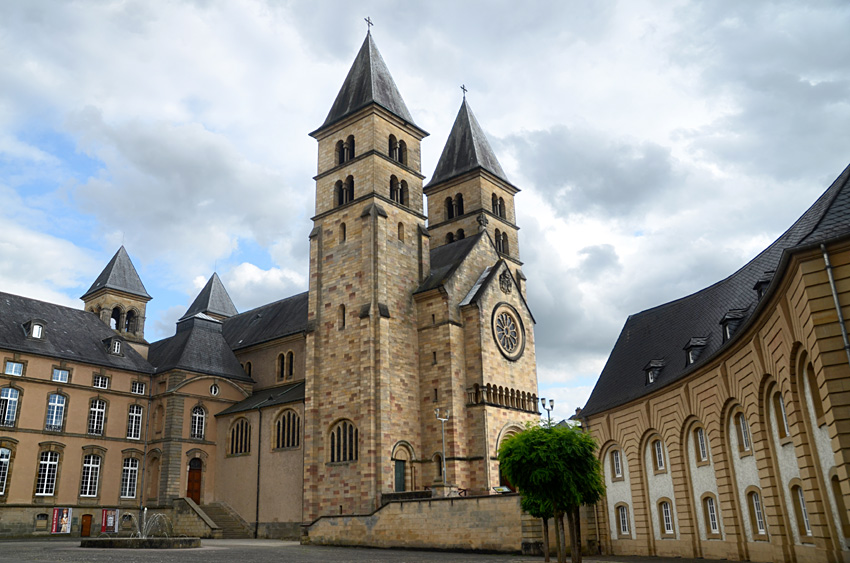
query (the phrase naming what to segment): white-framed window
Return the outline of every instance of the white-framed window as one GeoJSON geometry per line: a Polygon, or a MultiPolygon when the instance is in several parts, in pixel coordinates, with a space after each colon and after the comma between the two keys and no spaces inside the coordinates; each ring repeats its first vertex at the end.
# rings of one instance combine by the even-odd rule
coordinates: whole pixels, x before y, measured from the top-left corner
{"type": "Polygon", "coordinates": [[[109,377],[102,375],[94,375],[93,380],[93,387],[101,389],[107,389],[109,385],[109,377]]]}
{"type": "Polygon", "coordinates": [[[80,493],[80,497],[93,497],[97,496],[98,483],[101,464],[101,457],[94,454],[88,454],[84,456],[82,474],[81,478],[80,493]]]}
{"type": "Polygon", "coordinates": [[[801,520],[802,520],[800,528],[807,536],[811,536],[812,532],[802,487],[796,485],[797,500],[799,504],[799,515],[801,520]]]}
{"type": "Polygon", "coordinates": [[[106,404],[104,400],[98,399],[93,399],[90,404],[90,408],[88,424],[88,434],[93,435],[102,435],[105,417],[106,404]]]}
{"type": "Polygon", "coordinates": [[[709,496],[705,498],[705,500],[707,523],[710,533],[715,534],[719,533],[719,528],[716,509],[715,501],[713,497],[709,496]]]}
{"type": "Polygon", "coordinates": [[[193,408],[191,420],[191,430],[190,437],[194,439],[203,439],[205,435],[205,423],[206,413],[203,407],[199,405],[193,408]]]}
{"type": "Polygon", "coordinates": [[[628,510],[626,506],[618,506],[618,512],[620,531],[621,535],[629,535],[629,521],[628,510]]]}
{"type": "Polygon", "coordinates": [[[131,393],[135,394],[144,395],[146,391],[146,383],[139,381],[133,381],[131,384],[131,393]]]}
{"type": "Polygon", "coordinates": [[[31,337],[37,339],[41,339],[43,334],[43,325],[37,323],[33,323],[31,331],[31,337]]]}
{"type": "Polygon", "coordinates": [[[111,348],[111,353],[117,355],[121,353],[121,341],[120,341],[116,339],[112,341],[111,348]]]}
{"type": "Polygon", "coordinates": [[[134,458],[125,458],[123,465],[120,498],[135,498],[136,492],[138,473],[139,461],[134,458]]]}
{"type": "Polygon", "coordinates": [[[49,395],[48,406],[45,424],[45,430],[58,432],[62,430],[66,400],[65,396],[57,393],[49,395]]]}
{"type": "Polygon", "coordinates": [[[750,451],[751,447],[750,435],[747,421],[742,412],[737,415],[740,432],[741,444],[741,449],[745,451],[750,451]]]}
{"type": "Polygon", "coordinates": [[[708,458],[708,453],[707,446],[704,429],[701,427],[696,428],[696,439],[698,455],[700,461],[706,461],[708,458]]]}
{"type": "Polygon", "coordinates": [[[662,501],[660,505],[662,515],[664,534],[673,534],[674,532],[672,517],[672,511],[670,503],[666,501],[662,501]]]}
{"type": "Polygon", "coordinates": [[[4,495],[7,477],[10,463],[11,451],[6,448],[0,448],[0,495],[4,495]]]}
{"type": "Polygon", "coordinates": [[[4,373],[7,375],[22,376],[24,364],[20,362],[7,361],[5,365],[5,369],[4,373]]]}
{"type": "Polygon", "coordinates": [[[40,454],[38,473],[36,487],[36,496],[52,496],[55,490],[56,478],[58,467],[59,453],[50,451],[45,451],[40,454]]]}
{"type": "Polygon", "coordinates": [[[665,464],[663,446],[661,440],[656,440],[653,442],[653,446],[654,452],[656,469],[660,471],[665,469],[665,464]]]}
{"type": "Polygon", "coordinates": [[[614,477],[618,477],[618,478],[623,476],[622,471],[621,459],[620,454],[620,450],[614,450],[611,452],[613,471],[614,477]]]}
{"type": "Polygon", "coordinates": [[[52,381],[66,383],[69,381],[69,370],[57,368],[54,368],[52,374],[52,381]]]}
{"type": "Polygon", "coordinates": [[[0,426],[13,427],[15,423],[19,398],[19,391],[11,387],[7,387],[0,390],[0,426]]]}
{"type": "Polygon", "coordinates": [[[776,393],[776,405],[778,409],[779,421],[780,429],[779,427],[780,437],[784,438],[790,435],[790,430],[787,417],[786,409],[784,404],[784,400],[781,393],[776,393]]]}
{"type": "Polygon", "coordinates": [[[753,512],[753,519],[755,523],[755,527],[758,534],[762,535],[766,533],[765,523],[762,508],[760,496],[757,492],[752,492],[750,495],[753,512]]]}
{"type": "Polygon", "coordinates": [[[140,405],[131,405],[129,408],[128,418],[127,433],[127,439],[140,439],[141,435],[142,418],[143,410],[140,405]]]}

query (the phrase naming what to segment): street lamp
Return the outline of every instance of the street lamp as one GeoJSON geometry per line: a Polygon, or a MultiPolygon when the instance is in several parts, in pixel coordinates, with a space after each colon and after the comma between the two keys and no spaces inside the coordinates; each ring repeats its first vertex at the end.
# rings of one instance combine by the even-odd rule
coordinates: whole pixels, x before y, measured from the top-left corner
{"type": "Polygon", "coordinates": [[[442,433],[442,466],[443,486],[446,487],[446,462],[445,429],[445,423],[450,419],[450,409],[444,409],[444,419],[441,415],[441,409],[436,407],[435,412],[436,418],[441,421],[442,433]]]}
{"type": "Polygon", "coordinates": [[[551,427],[551,413],[554,408],[554,400],[550,399],[547,407],[546,398],[541,398],[541,402],[543,409],[547,411],[548,423],[551,427]]]}

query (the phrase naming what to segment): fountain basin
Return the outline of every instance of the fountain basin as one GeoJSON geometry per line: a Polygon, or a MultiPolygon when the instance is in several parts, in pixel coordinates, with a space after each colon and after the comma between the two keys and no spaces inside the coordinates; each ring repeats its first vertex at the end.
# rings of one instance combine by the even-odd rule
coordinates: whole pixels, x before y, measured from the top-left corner
{"type": "Polygon", "coordinates": [[[135,537],[106,537],[104,538],[87,538],[81,539],[80,547],[87,548],[101,548],[114,549],[118,548],[133,549],[172,549],[195,548],[201,547],[201,542],[199,537],[149,537],[145,538],[135,537]]]}

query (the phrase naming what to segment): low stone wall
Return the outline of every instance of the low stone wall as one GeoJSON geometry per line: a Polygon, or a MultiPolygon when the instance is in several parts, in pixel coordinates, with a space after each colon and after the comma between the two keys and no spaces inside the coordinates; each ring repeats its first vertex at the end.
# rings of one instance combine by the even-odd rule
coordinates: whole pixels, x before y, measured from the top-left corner
{"type": "Polygon", "coordinates": [[[324,516],[307,526],[301,542],[318,545],[357,546],[446,550],[520,553],[522,544],[522,526],[519,494],[474,497],[456,497],[422,500],[392,501],[370,515],[324,516]]]}
{"type": "Polygon", "coordinates": [[[175,535],[182,535],[201,538],[221,538],[221,530],[198,506],[191,498],[182,498],[173,500],[173,510],[171,516],[173,530],[175,535]]]}
{"type": "Polygon", "coordinates": [[[106,537],[102,538],[85,538],[81,539],[80,547],[85,548],[120,549],[176,549],[197,548],[201,547],[201,543],[200,538],[196,537],[167,538],[163,537],[145,538],[125,538],[106,537]]]}

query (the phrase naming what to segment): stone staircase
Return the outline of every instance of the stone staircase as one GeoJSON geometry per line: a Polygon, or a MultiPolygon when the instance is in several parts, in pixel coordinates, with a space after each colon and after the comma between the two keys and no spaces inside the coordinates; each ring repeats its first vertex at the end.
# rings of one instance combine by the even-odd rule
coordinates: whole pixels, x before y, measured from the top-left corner
{"type": "Polygon", "coordinates": [[[221,530],[221,538],[226,539],[236,539],[253,538],[253,530],[244,522],[234,514],[231,511],[228,507],[220,503],[212,503],[199,507],[205,512],[207,516],[217,524],[221,530]]]}

